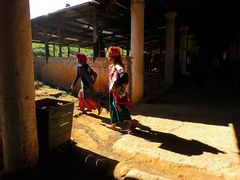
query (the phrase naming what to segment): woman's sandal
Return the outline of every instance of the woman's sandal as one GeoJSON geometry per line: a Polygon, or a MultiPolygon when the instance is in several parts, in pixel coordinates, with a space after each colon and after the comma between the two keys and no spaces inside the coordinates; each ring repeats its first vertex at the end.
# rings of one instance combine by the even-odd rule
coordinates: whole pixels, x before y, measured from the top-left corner
{"type": "Polygon", "coordinates": [[[117,130],[116,125],[110,124],[106,124],[105,126],[110,129],[114,130],[115,132],[117,130]]]}
{"type": "Polygon", "coordinates": [[[137,127],[135,123],[131,120],[129,122],[128,120],[129,126],[129,128],[127,132],[128,132],[128,134],[134,133],[133,132],[136,128],[137,127]]]}
{"type": "Polygon", "coordinates": [[[72,115],[74,116],[72,117],[76,118],[80,116],[81,114],[82,113],[77,113],[72,115]]]}
{"type": "Polygon", "coordinates": [[[99,106],[97,107],[98,115],[99,117],[103,109],[101,106],[99,106]]]}

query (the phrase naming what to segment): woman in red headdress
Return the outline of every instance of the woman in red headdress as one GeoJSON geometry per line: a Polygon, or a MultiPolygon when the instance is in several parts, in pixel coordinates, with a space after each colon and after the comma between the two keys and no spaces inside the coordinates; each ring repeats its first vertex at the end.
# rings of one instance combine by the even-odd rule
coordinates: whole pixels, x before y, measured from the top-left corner
{"type": "Polygon", "coordinates": [[[87,56],[83,53],[78,52],[76,55],[77,59],[76,77],[75,78],[71,86],[71,88],[72,90],[79,78],[81,79],[81,88],[78,95],[79,99],[79,106],[80,110],[84,112],[87,110],[87,111],[91,111],[93,109],[97,109],[98,111],[98,115],[100,115],[102,109],[99,104],[95,95],[94,86],[97,76],[96,72],[93,71],[87,63],[87,56]]]}
{"type": "Polygon", "coordinates": [[[123,80],[121,83],[122,79],[119,77],[124,77],[125,71],[124,67],[123,60],[120,47],[118,47],[112,46],[108,48],[107,55],[108,58],[110,63],[109,66],[109,95],[110,93],[109,102],[109,109],[110,115],[111,125],[107,125],[105,126],[111,129],[116,130],[117,123],[127,121],[129,126],[129,131],[131,131],[135,129],[135,125],[133,122],[129,112],[128,107],[130,104],[130,102],[127,91],[127,80],[123,80]]]}

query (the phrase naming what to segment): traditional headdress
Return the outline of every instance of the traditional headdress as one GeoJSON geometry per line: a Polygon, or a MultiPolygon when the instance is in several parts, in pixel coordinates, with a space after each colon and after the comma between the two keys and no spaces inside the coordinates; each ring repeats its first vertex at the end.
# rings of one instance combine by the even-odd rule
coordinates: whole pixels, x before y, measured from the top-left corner
{"type": "Polygon", "coordinates": [[[76,56],[77,58],[79,63],[81,63],[86,64],[87,62],[87,57],[84,53],[78,52],[77,51],[76,56]]]}
{"type": "Polygon", "coordinates": [[[116,46],[110,46],[108,49],[107,53],[107,57],[111,57],[115,59],[115,63],[120,63],[120,65],[124,68],[123,60],[122,55],[121,48],[116,46]]]}
{"type": "Polygon", "coordinates": [[[110,48],[109,46],[107,53],[107,57],[114,57],[121,56],[121,48],[119,47],[111,46],[110,48]]]}

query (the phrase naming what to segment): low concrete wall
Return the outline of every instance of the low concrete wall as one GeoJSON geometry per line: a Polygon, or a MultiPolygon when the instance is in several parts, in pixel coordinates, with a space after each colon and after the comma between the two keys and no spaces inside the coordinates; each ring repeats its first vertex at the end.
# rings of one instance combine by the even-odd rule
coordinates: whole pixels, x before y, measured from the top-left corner
{"type": "MultiPolygon", "coordinates": [[[[44,83],[51,85],[58,86],[67,90],[70,90],[70,87],[76,75],[76,61],[75,57],[65,58],[49,58],[48,63],[46,63],[45,58],[34,57],[34,74],[35,80],[38,80],[44,83]]],[[[107,59],[108,58],[97,58],[93,64],[93,62],[91,58],[89,58],[88,63],[92,69],[96,72],[98,76],[95,85],[95,89],[98,93],[98,91],[102,91],[107,92],[108,90],[108,81],[109,83],[108,74],[108,67],[109,63],[107,59]]],[[[79,80],[74,88],[78,91],[80,88],[80,81],[79,80]]],[[[126,70],[130,69],[127,67],[129,63],[127,59],[123,59],[126,66],[126,70]]]]}

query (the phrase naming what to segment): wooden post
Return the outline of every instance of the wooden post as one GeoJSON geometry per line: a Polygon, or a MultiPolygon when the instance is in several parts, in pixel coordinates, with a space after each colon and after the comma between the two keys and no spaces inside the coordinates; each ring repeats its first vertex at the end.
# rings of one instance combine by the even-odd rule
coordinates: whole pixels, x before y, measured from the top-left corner
{"type": "Polygon", "coordinates": [[[49,53],[49,46],[48,42],[45,42],[45,55],[46,63],[48,63],[49,53]]]}
{"type": "Polygon", "coordinates": [[[93,61],[99,56],[99,52],[98,39],[98,10],[95,8],[93,12],[93,61]]]}
{"type": "Polygon", "coordinates": [[[68,57],[70,57],[70,46],[68,46],[68,57]]]}

